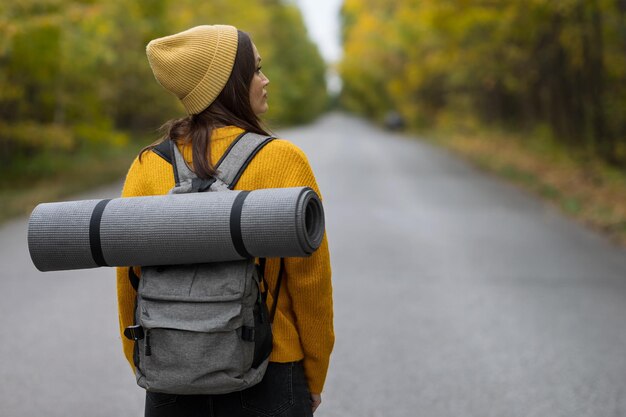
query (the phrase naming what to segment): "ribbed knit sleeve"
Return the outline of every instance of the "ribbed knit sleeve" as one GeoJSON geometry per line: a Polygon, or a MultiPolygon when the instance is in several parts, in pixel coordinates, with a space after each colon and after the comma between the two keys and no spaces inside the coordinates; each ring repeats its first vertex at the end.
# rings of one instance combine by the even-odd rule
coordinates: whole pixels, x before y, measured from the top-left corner
{"type": "MultiPolygon", "coordinates": [[[[320,248],[309,257],[303,258],[285,258],[285,273],[284,282],[288,295],[279,294],[278,312],[274,325],[278,332],[283,333],[281,327],[285,325],[284,320],[295,326],[303,354],[303,363],[310,391],[314,393],[321,393],[323,388],[334,343],[332,290],[330,258],[326,233],[320,248]]],[[[298,147],[285,140],[275,140],[254,159],[238,185],[244,189],[248,180],[259,181],[265,172],[264,188],[277,188],[309,186],[321,196],[319,188],[306,156],[298,147]],[[249,173],[251,178],[243,177],[249,173]]],[[[279,359],[280,350],[270,359],[279,359]]],[[[274,277],[269,278],[271,289],[274,277]]],[[[273,266],[277,266],[278,261],[274,259],[273,266]]]]}
{"type": "MultiPolygon", "coordinates": [[[[334,343],[333,312],[330,257],[326,232],[321,245],[309,258],[285,258],[286,282],[288,291],[292,301],[292,307],[296,320],[296,325],[304,353],[304,367],[311,393],[321,393],[323,388],[334,343]]],[[[290,187],[305,186],[311,187],[321,196],[316,180],[304,153],[296,148],[296,152],[287,158],[293,158],[292,170],[284,176],[285,185],[290,187]]]]}

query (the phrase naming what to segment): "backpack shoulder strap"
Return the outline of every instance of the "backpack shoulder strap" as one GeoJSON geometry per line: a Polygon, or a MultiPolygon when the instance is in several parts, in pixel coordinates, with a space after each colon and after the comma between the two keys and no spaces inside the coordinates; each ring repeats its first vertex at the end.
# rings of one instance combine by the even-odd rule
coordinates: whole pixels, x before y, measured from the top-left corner
{"type": "Polygon", "coordinates": [[[162,158],[167,162],[171,164],[172,160],[171,149],[169,144],[170,140],[165,140],[160,143],[151,149],[152,151],[153,152],[162,158]]]}
{"type": "MultiPolygon", "coordinates": [[[[275,137],[261,135],[253,133],[243,133],[236,138],[225,152],[218,162],[216,166],[218,181],[209,185],[212,190],[228,188],[232,189],[240,178],[246,168],[257,153],[275,137]]],[[[187,165],[177,148],[172,140],[166,140],[154,147],[152,151],[169,163],[173,166],[176,186],[180,185],[182,181],[198,179],[187,165]]]]}
{"type": "Polygon", "coordinates": [[[250,133],[245,133],[234,140],[219,161],[216,167],[219,179],[230,189],[234,187],[249,164],[259,151],[267,144],[274,139],[274,137],[250,133]]]}

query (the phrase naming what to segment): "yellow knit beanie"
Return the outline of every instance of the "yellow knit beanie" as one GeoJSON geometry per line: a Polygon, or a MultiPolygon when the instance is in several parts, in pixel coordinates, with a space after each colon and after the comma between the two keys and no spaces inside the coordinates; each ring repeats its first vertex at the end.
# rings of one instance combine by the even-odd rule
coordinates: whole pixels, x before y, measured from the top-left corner
{"type": "Polygon", "coordinates": [[[146,47],[147,56],[154,75],[159,84],[178,97],[189,114],[196,114],[207,108],[217,97],[224,87],[232,71],[237,50],[238,36],[237,30],[234,26],[218,25],[203,25],[172,35],[152,40],[146,47]]]}

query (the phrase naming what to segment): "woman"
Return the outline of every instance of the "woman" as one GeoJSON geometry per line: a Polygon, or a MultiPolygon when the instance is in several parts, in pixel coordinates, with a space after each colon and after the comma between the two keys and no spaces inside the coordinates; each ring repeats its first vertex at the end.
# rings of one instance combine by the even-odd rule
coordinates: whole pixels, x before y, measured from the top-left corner
{"type": "MultiPolygon", "coordinates": [[[[172,137],[189,165],[200,178],[209,178],[215,174],[214,166],[231,142],[244,131],[266,134],[257,117],[268,110],[267,93],[268,80],[261,70],[261,57],[247,34],[231,26],[197,26],[186,31],[154,40],[148,44],[147,55],[156,80],[166,89],[177,96],[187,111],[187,117],[165,123],[164,140],[172,137]]],[[[295,416],[310,416],[319,405],[334,341],[333,324],[331,274],[327,240],[325,236],[321,246],[310,258],[285,258],[283,281],[273,325],[274,342],[269,365],[262,382],[244,391],[221,395],[176,396],[146,393],[146,416],[254,416],[258,415],[295,416]]],[[[245,170],[235,188],[243,190],[308,186],[320,193],[305,154],[287,140],[275,139],[261,149],[245,170]]],[[[152,145],[143,150],[130,167],[122,193],[123,197],[165,194],[175,185],[171,165],[151,151],[152,145]]],[[[127,268],[117,268],[118,301],[121,332],[132,323],[136,294],[129,282],[127,268]]],[[[280,259],[267,259],[266,278],[270,289],[276,288],[280,259]]],[[[122,336],[126,359],[133,366],[133,343],[122,336]]],[[[273,298],[270,292],[267,302],[271,305],[273,298]]]]}

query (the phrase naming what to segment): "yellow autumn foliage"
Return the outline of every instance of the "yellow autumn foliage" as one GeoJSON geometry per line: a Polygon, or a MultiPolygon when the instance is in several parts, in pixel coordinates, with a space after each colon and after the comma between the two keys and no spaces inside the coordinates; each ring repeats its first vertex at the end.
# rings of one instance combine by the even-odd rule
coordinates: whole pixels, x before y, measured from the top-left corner
{"type": "Polygon", "coordinates": [[[626,2],[611,0],[530,0],[522,2],[503,0],[401,0],[390,2],[379,0],[346,0],[342,9],[344,56],[338,68],[343,79],[342,103],[349,109],[381,121],[389,111],[399,111],[412,126],[431,126],[442,120],[449,121],[474,119],[486,124],[495,124],[530,130],[548,126],[551,135],[578,152],[597,155],[611,163],[626,164],[626,34],[626,2]]]}
{"type": "Polygon", "coordinates": [[[262,54],[264,71],[271,79],[270,121],[285,124],[308,121],[326,109],[325,65],[316,47],[308,38],[299,10],[291,2],[276,0],[215,0],[207,2],[179,0],[21,0],[0,2],[0,131],[0,170],[18,173],[22,159],[74,151],[81,149],[96,152],[107,147],[120,145],[136,137],[144,138],[168,119],[182,116],[184,112],[176,99],[161,88],[155,81],[145,55],[145,46],[149,40],[202,24],[231,24],[250,33],[262,54]]]}

